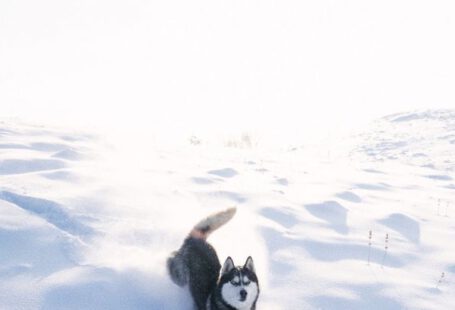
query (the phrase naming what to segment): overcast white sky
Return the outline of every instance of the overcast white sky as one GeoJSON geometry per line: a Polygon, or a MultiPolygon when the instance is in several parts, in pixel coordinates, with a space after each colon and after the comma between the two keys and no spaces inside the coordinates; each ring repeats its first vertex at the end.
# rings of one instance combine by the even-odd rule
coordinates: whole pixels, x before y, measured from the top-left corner
{"type": "Polygon", "coordinates": [[[415,109],[455,107],[455,1],[405,1],[277,0],[243,1],[231,0],[183,1],[47,0],[1,0],[0,8],[0,117],[17,116],[31,120],[101,126],[183,132],[224,131],[278,129],[301,133],[336,130],[353,126],[384,114],[415,109]]]}

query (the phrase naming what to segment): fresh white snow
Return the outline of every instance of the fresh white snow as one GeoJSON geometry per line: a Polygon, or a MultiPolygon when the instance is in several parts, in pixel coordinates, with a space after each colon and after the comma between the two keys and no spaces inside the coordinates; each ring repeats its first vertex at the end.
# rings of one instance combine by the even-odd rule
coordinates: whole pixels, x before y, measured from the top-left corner
{"type": "Polygon", "coordinates": [[[455,111],[439,110],[393,115],[380,119],[357,135],[309,144],[275,147],[228,141],[210,142],[194,137],[181,144],[159,143],[146,133],[121,141],[99,135],[12,121],[0,121],[0,309],[191,309],[190,294],[172,283],[166,274],[165,259],[171,251],[177,249],[191,227],[207,214],[237,205],[238,212],[233,220],[209,238],[223,261],[228,254],[240,265],[250,255],[254,258],[261,286],[258,309],[451,309],[455,303],[455,221],[455,174],[455,111]],[[369,231],[373,236],[369,247],[369,231]]]}

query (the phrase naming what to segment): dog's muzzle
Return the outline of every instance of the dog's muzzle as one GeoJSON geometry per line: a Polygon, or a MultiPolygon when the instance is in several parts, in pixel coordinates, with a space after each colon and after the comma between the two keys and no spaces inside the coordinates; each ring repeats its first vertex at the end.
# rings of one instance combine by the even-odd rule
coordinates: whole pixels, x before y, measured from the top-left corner
{"type": "Polygon", "coordinates": [[[242,302],[246,300],[247,296],[247,291],[243,289],[240,291],[240,301],[242,301],[242,302]]]}

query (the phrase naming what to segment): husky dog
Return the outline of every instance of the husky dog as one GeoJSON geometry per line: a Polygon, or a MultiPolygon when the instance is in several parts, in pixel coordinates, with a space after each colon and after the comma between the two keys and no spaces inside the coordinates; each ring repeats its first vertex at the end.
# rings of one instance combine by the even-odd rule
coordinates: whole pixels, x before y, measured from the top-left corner
{"type": "Polygon", "coordinates": [[[210,233],[226,223],[234,216],[236,209],[232,208],[207,217],[195,226],[178,251],[173,252],[167,261],[167,267],[173,282],[180,286],[188,285],[197,310],[255,310],[259,292],[259,285],[252,258],[248,257],[244,266],[235,266],[231,257],[227,258],[222,268],[215,250],[206,240],[210,233]]]}

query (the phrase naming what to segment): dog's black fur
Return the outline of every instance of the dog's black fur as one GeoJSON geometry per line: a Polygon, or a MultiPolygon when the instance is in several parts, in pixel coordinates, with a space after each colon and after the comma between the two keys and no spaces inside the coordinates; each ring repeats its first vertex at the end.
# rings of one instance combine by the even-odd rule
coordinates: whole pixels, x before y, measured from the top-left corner
{"type": "Polygon", "coordinates": [[[172,278],[176,284],[183,286],[188,284],[195,303],[198,310],[205,310],[207,301],[209,296],[215,289],[217,285],[218,277],[221,267],[216,251],[211,245],[204,240],[192,237],[187,237],[181,248],[168,259],[168,269],[172,278]]]}

